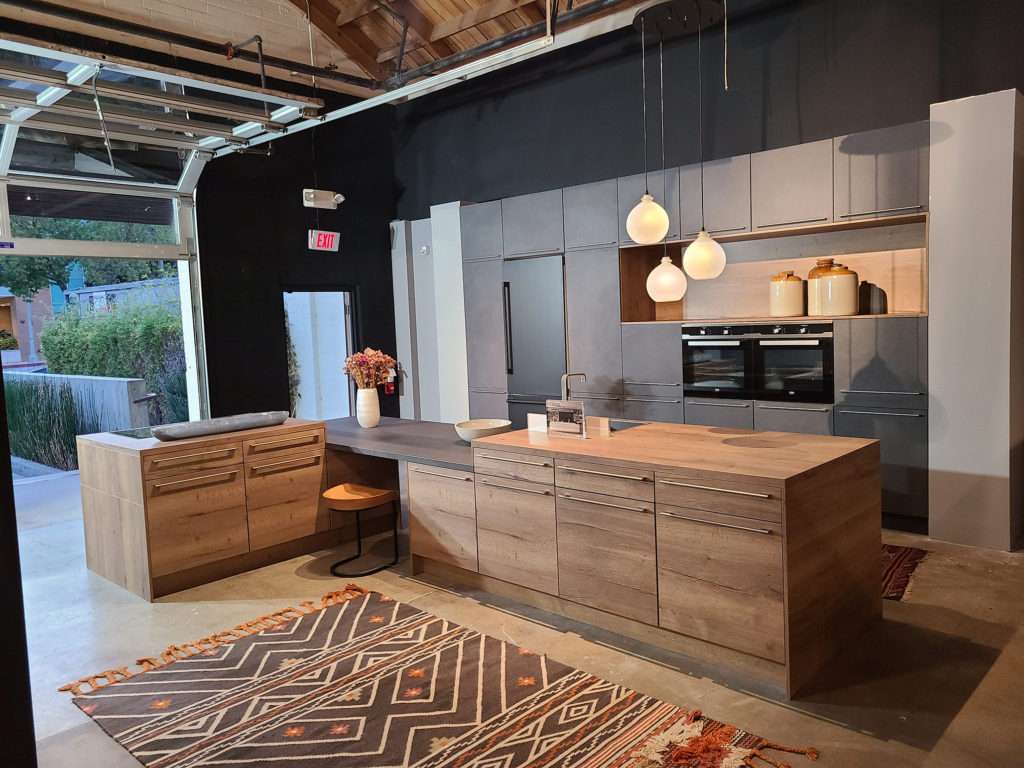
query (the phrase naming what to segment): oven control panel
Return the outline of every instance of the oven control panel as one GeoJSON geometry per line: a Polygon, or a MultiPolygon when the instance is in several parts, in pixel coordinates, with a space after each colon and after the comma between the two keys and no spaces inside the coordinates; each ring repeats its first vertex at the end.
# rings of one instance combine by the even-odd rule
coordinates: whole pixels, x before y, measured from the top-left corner
{"type": "Polygon", "coordinates": [[[755,324],[708,325],[694,324],[682,324],[682,340],[688,340],[733,338],[802,337],[828,338],[832,336],[832,322],[796,323],[779,322],[768,324],[759,323],[755,324]]]}

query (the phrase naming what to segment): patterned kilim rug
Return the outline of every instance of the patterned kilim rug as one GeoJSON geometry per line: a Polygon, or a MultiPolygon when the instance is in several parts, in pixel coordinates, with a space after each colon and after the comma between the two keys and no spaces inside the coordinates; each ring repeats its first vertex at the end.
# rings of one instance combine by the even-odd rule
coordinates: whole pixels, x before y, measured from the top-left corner
{"type": "Polygon", "coordinates": [[[305,603],[187,646],[171,646],[161,657],[139,660],[140,671],[115,669],[65,686],[78,706],[108,734],[145,765],[154,768],[205,766],[276,766],[282,768],[543,768],[732,768],[785,765],[766,753],[773,750],[817,757],[814,749],[793,749],[604,680],[353,585],[324,597],[319,604],[305,603]]]}
{"type": "Polygon", "coordinates": [[[912,575],[929,552],[918,548],[883,544],[882,587],[882,595],[884,599],[900,601],[909,595],[912,575]]]}

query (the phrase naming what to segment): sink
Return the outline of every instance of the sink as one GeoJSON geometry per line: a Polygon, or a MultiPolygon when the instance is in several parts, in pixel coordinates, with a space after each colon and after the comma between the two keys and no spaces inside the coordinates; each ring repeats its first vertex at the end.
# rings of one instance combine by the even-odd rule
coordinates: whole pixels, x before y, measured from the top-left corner
{"type": "Polygon", "coordinates": [[[609,422],[610,431],[614,432],[626,430],[632,428],[646,425],[649,422],[619,420],[611,419],[609,422]]]}

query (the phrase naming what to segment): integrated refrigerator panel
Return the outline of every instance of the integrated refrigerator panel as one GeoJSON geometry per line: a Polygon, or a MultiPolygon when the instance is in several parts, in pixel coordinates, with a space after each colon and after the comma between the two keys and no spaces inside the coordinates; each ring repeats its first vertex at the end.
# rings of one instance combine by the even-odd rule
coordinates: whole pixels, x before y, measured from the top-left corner
{"type": "Polygon", "coordinates": [[[505,329],[505,358],[510,402],[529,396],[559,397],[561,378],[566,371],[566,356],[563,275],[563,257],[558,255],[507,260],[502,265],[503,289],[502,294],[505,329]]]}

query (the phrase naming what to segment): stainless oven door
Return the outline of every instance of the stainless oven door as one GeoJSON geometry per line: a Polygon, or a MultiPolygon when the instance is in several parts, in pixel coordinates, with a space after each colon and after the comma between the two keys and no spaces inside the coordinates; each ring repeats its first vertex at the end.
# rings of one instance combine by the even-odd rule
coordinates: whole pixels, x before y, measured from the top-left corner
{"type": "Polygon", "coordinates": [[[689,340],[682,341],[684,393],[688,396],[698,396],[752,399],[752,341],[738,339],[689,340]]]}
{"type": "Polygon", "coordinates": [[[832,337],[824,338],[795,338],[763,339],[755,341],[755,399],[764,400],[829,403],[834,402],[833,347],[832,337]]]}

